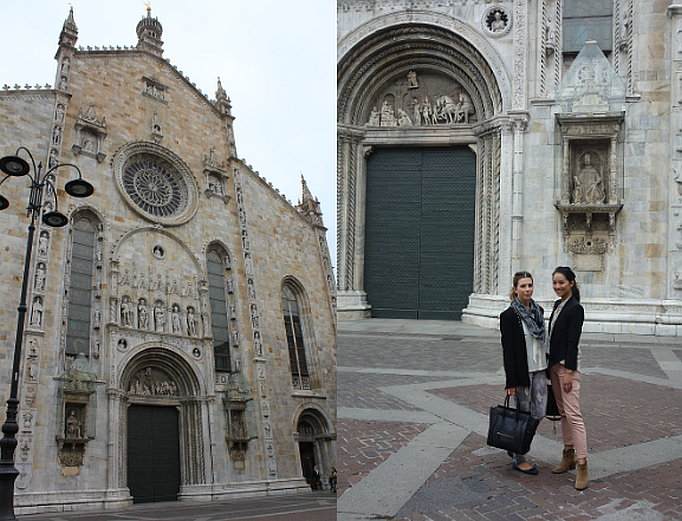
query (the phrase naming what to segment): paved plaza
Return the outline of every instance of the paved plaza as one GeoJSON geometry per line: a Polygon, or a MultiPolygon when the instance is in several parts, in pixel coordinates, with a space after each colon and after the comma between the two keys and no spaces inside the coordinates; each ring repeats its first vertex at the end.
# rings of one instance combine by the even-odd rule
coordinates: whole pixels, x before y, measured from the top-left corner
{"type": "Polygon", "coordinates": [[[550,520],[655,521],[682,520],[682,339],[603,334],[584,334],[581,343],[582,354],[581,404],[588,435],[590,486],[581,492],[574,489],[575,471],[555,476],[550,470],[560,462],[562,448],[560,424],[542,420],[528,458],[540,468],[539,476],[529,476],[513,470],[506,452],[486,446],[489,407],[504,400],[504,380],[499,331],[453,322],[372,319],[340,322],[338,337],[338,371],[339,521],[390,519],[400,521],[495,520],[550,520]]]}
{"type": "Polygon", "coordinates": [[[49,513],[17,516],[18,521],[248,521],[252,520],[267,521],[336,521],[336,497],[327,488],[322,491],[262,497],[245,498],[208,502],[174,502],[138,504],[128,508],[108,511],[87,511],[49,513]]]}

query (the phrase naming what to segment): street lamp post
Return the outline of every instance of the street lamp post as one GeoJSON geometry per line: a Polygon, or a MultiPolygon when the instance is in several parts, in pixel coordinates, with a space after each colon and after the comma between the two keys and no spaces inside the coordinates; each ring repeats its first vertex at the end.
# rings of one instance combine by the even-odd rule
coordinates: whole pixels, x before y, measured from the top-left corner
{"type": "MultiPolygon", "coordinates": [[[[55,170],[64,167],[74,168],[78,173],[78,178],[66,183],[65,190],[70,196],[82,198],[90,196],[94,190],[91,184],[84,180],[78,166],[71,164],[59,164],[47,169],[41,176],[42,162],[36,165],[33,157],[29,150],[22,146],[17,149],[15,156],[7,156],[0,159],[0,170],[6,175],[0,182],[0,186],[8,179],[27,175],[31,181],[27,214],[31,219],[29,226],[18,315],[11,380],[10,396],[7,402],[6,419],[2,427],[3,436],[0,440],[0,521],[15,520],[14,509],[14,482],[19,473],[14,466],[14,455],[17,444],[16,435],[18,431],[17,416],[19,402],[18,395],[19,375],[27,305],[26,301],[36,219],[40,215],[43,205],[44,188],[48,185],[55,195],[55,209],[42,215],[43,224],[53,227],[64,227],[68,222],[68,218],[57,210],[56,188],[48,175],[55,170]],[[22,150],[29,156],[32,166],[32,173],[30,164],[18,155],[22,150]]],[[[10,206],[9,200],[0,194],[0,211],[10,206]]]]}

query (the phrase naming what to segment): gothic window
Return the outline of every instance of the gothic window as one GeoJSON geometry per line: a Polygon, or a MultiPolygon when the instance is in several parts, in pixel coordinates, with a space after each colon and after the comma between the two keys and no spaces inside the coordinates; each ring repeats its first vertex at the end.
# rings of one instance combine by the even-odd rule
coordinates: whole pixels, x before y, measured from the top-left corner
{"type": "Polygon", "coordinates": [[[89,356],[89,349],[91,328],[93,276],[95,264],[95,246],[96,226],[88,217],[80,216],[75,219],[72,236],[71,255],[71,268],[68,293],[68,316],[66,342],[65,350],[67,355],[74,356],[81,354],[89,356]]]}
{"type": "Polygon", "coordinates": [[[225,254],[221,255],[216,249],[210,249],[207,254],[207,266],[209,289],[209,299],[210,303],[215,365],[216,371],[231,372],[231,365],[229,339],[229,332],[227,300],[225,277],[225,254]]]}
{"type": "Polygon", "coordinates": [[[595,40],[602,51],[608,54],[612,49],[612,0],[564,0],[563,9],[563,52],[571,54],[580,52],[586,40],[595,40]]]}
{"type": "Polygon", "coordinates": [[[281,296],[284,322],[286,333],[292,377],[292,381],[295,389],[310,389],[310,383],[302,325],[301,320],[302,316],[296,290],[293,286],[286,284],[282,287],[281,296]]]}

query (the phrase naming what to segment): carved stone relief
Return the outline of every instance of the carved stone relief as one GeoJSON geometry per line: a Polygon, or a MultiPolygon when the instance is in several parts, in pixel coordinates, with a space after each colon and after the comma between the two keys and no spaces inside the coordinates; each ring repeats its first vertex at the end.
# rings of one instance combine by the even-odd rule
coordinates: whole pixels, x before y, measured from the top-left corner
{"type": "Polygon", "coordinates": [[[156,368],[148,367],[139,371],[131,380],[130,386],[128,391],[131,396],[176,396],[178,393],[178,386],[170,376],[156,368]]]}
{"type": "Polygon", "coordinates": [[[512,24],[512,17],[508,10],[503,5],[496,5],[490,7],[485,11],[481,20],[481,26],[486,34],[494,38],[500,38],[509,34],[512,24]]]}
{"type": "Polygon", "coordinates": [[[106,121],[104,116],[99,120],[94,109],[94,104],[92,101],[85,113],[80,108],[75,126],[75,141],[71,148],[75,156],[81,154],[95,158],[100,163],[107,157],[103,152],[103,142],[107,135],[106,130],[106,121]]]}
{"type": "Polygon", "coordinates": [[[367,118],[366,127],[399,127],[468,124],[471,118],[476,119],[470,96],[458,83],[446,77],[432,73],[421,74],[411,70],[406,77],[397,79],[384,87],[376,97],[367,118]]]}

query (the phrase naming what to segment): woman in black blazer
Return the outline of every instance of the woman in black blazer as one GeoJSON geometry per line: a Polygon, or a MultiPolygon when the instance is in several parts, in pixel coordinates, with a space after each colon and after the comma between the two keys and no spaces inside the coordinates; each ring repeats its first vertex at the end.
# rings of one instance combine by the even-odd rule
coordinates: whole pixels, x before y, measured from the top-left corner
{"type": "MultiPolygon", "coordinates": [[[[533,417],[539,420],[545,416],[547,397],[546,369],[547,365],[547,339],[544,321],[544,312],[531,297],[533,293],[533,279],[530,273],[523,271],[515,274],[513,278],[513,288],[510,296],[511,306],[500,315],[500,326],[506,382],[505,387],[508,395],[515,397],[516,407],[523,411],[529,411],[533,417]]],[[[537,474],[538,470],[527,462],[525,455],[510,453],[513,458],[513,469],[528,474],[537,474]]]]}
{"type": "Polygon", "coordinates": [[[553,473],[563,473],[578,466],[575,488],[581,490],[587,487],[588,481],[586,430],[580,410],[579,396],[580,384],[580,357],[579,344],[584,318],[584,310],[580,303],[580,294],[575,278],[575,274],[569,267],[557,267],[553,274],[553,288],[559,299],[555,302],[549,323],[549,362],[552,387],[561,418],[564,447],[562,460],[559,466],[553,469],[553,473]]]}

